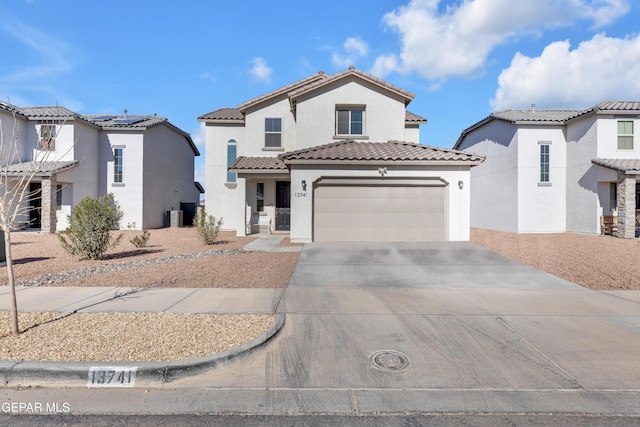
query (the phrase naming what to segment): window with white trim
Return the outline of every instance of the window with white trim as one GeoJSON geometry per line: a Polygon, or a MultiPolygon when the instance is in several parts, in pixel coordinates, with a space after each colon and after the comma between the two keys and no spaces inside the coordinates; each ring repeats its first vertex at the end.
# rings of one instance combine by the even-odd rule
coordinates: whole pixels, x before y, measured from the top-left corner
{"type": "Polygon", "coordinates": [[[40,132],[38,148],[40,150],[55,150],[56,126],[51,124],[44,123],[40,125],[40,132]]]}
{"type": "Polygon", "coordinates": [[[633,150],[634,146],[634,122],[630,120],[619,120],[617,123],[617,139],[618,149],[623,150],[633,150]]]}
{"type": "MultiPolygon", "coordinates": [[[[227,166],[229,167],[233,164],[236,159],[237,155],[237,143],[235,139],[229,139],[227,143],[227,166]]],[[[229,171],[227,171],[227,183],[235,183],[237,174],[229,171]]]]}
{"type": "Polygon", "coordinates": [[[336,109],[336,135],[342,135],[346,136],[355,135],[365,135],[365,109],[363,106],[355,107],[344,107],[338,106],[336,109]]]}
{"type": "Polygon", "coordinates": [[[123,183],[123,163],[124,147],[114,147],[113,155],[114,157],[114,168],[113,183],[123,183]]]}
{"type": "Polygon", "coordinates": [[[280,148],[282,145],[282,118],[265,118],[265,148],[280,148]]]}
{"type": "Polygon", "coordinates": [[[550,182],[549,164],[550,160],[550,145],[545,143],[539,143],[540,151],[540,178],[539,183],[546,183],[550,182]]]}

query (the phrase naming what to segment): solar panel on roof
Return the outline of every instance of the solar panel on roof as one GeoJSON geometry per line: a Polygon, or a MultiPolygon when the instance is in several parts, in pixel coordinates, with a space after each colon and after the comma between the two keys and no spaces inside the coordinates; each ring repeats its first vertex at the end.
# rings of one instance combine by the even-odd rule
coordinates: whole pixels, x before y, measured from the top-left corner
{"type": "Polygon", "coordinates": [[[114,115],[100,115],[102,116],[98,116],[91,118],[91,120],[98,121],[105,121],[110,120],[118,116],[114,115]]]}
{"type": "Polygon", "coordinates": [[[143,117],[127,117],[125,118],[118,118],[114,120],[113,119],[113,124],[134,124],[145,120],[145,118],[143,117]]]}

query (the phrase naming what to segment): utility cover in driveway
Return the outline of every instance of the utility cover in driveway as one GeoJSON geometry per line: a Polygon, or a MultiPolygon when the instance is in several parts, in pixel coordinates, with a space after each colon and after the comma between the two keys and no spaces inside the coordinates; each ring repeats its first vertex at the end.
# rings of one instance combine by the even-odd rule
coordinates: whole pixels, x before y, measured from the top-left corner
{"type": "Polygon", "coordinates": [[[445,187],[428,185],[390,185],[381,180],[364,184],[362,180],[349,184],[347,179],[342,185],[333,184],[320,185],[315,189],[314,200],[314,242],[437,242],[446,240],[445,213],[445,187]]]}

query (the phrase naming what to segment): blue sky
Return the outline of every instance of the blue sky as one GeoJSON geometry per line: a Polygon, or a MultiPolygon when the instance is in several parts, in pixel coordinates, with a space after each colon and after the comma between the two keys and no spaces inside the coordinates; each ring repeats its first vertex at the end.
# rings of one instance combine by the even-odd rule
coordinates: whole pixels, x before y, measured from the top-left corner
{"type": "MultiPolygon", "coordinates": [[[[0,0],[0,99],[21,106],[61,105],[82,114],[119,113],[126,108],[130,114],[159,114],[190,134],[204,152],[199,115],[224,107],[231,107],[322,70],[330,75],[353,65],[417,94],[408,110],[429,119],[421,129],[421,143],[451,148],[462,130],[498,109],[531,107],[582,109],[610,99],[640,99],[640,5],[634,0],[348,0],[313,2],[283,0],[231,2],[204,0],[166,1],[0,0]]],[[[196,162],[197,179],[204,183],[204,155],[196,162]]]]}

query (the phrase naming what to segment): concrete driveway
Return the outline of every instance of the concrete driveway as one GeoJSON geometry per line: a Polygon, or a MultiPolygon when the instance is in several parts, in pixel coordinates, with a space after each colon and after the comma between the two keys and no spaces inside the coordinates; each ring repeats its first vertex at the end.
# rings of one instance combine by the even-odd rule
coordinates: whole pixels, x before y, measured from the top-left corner
{"type": "Polygon", "coordinates": [[[381,413],[419,413],[430,412],[640,414],[640,298],[637,293],[592,291],[502,257],[471,243],[454,242],[433,244],[307,244],[277,310],[287,314],[286,326],[270,344],[252,355],[192,379],[171,383],[171,387],[206,387],[206,398],[217,400],[221,412],[279,414],[318,413],[362,414],[381,413]]]}

